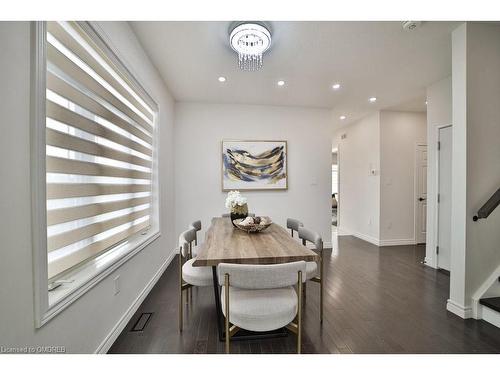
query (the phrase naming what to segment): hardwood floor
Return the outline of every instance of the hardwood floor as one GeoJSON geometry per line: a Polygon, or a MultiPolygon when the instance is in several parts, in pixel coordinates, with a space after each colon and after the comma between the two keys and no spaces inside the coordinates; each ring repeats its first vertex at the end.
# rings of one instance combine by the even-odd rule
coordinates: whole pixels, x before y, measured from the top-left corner
{"type": "MultiPolygon", "coordinates": [[[[318,283],[308,283],[303,332],[303,353],[500,353],[500,329],[484,321],[464,320],[445,310],[449,289],[449,276],[422,265],[425,250],[423,246],[400,246],[379,248],[355,237],[340,237],[334,251],[325,251],[325,289],[324,322],[320,326],[318,307],[318,283]]],[[[193,290],[191,303],[185,307],[184,330],[182,334],[178,333],[177,261],[174,260],[110,349],[108,353],[224,353],[224,343],[218,341],[212,287],[197,288],[193,290]],[[141,313],[153,313],[143,332],[130,332],[141,313]]],[[[282,338],[232,342],[231,353],[295,353],[295,335],[282,338]]]]}

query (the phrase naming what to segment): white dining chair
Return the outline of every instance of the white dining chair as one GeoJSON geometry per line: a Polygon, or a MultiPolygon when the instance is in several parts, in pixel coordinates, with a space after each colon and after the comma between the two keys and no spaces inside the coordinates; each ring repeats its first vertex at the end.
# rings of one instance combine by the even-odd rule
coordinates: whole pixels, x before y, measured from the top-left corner
{"type": "Polygon", "coordinates": [[[303,223],[296,219],[291,218],[287,218],[287,220],[286,224],[287,228],[291,230],[291,236],[294,237],[294,231],[298,232],[299,228],[303,226],[303,223]]]}
{"type": "Polygon", "coordinates": [[[269,331],[285,327],[297,335],[297,353],[301,353],[302,317],[302,286],[305,279],[306,263],[302,261],[289,263],[266,265],[249,265],[222,263],[218,265],[218,275],[219,283],[223,288],[221,295],[221,302],[225,320],[225,339],[226,353],[230,354],[230,338],[240,329],[257,332],[269,331]],[[297,285],[298,293],[295,292],[293,285],[297,285]]]}
{"type": "Polygon", "coordinates": [[[194,229],[195,231],[195,235],[194,246],[191,246],[190,251],[189,258],[196,257],[198,253],[198,232],[202,230],[202,225],[201,220],[199,220],[192,222],[188,227],[188,229],[194,229]]]}
{"type": "Polygon", "coordinates": [[[200,230],[202,229],[202,225],[201,220],[198,220],[193,222],[189,225],[188,229],[193,229],[196,231],[195,238],[195,245],[198,245],[197,235],[200,230]]]}
{"type": "Polygon", "coordinates": [[[189,258],[192,248],[192,244],[196,237],[196,229],[189,229],[179,235],[179,331],[182,331],[183,327],[183,291],[193,287],[194,286],[208,286],[213,285],[213,277],[211,267],[194,267],[193,264],[196,258],[189,258]]]}
{"type": "MultiPolygon", "coordinates": [[[[306,262],[306,276],[307,280],[311,280],[320,284],[320,322],[323,323],[323,254],[323,240],[319,234],[304,227],[300,227],[298,231],[299,237],[302,241],[303,245],[306,246],[308,241],[314,245],[314,251],[318,253],[319,257],[318,262],[306,262]]],[[[304,292],[306,291],[306,287],[304,287],[304,292]]]]}

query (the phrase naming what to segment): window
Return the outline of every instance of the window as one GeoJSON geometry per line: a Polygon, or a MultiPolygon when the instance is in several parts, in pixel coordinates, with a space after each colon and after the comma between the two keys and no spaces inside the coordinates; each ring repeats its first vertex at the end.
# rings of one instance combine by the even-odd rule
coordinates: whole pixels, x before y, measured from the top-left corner
{"type": "MultiPolygon", "coordinates": [[[[39,259],[46,259],[46,272],[40,272],[39,279],[45,278],[45,291],[51,282],[74,275],[92,261],[102,262],[102,257],[130,242],[137,244],[146,240],[157,213],[154,196],[156,179],[154,166],[156,106],[146,93],[90,24],[74,22],[47,22],[42,26],[38,23],[38,33],[43,33],[43,39],[38,35],[37,56],[44,56],[45,85],[38,87],[39,97],[45,92],[45,107],[43,112],[44,135],[37,140],[44,140],[44,149],[39,145],[39,157],[45,156],[44,172],[37,177],[43,181],[46,199],[43,203],[44,219],[46,226],[45,258],[38,254],[39,259]]],[[[47,298],[45,309],[50,309],[51,301],[47,298]]]]}
{"type": "Polygon", "coordinates": [[[107,57],[76,24],[64,22],[48,22],[47,27],[46,154],[48,278],[53,278],[111,248],[131,235],[147,228],[150,223],[154,112],[140,95],[132,89],[107,57]]]}

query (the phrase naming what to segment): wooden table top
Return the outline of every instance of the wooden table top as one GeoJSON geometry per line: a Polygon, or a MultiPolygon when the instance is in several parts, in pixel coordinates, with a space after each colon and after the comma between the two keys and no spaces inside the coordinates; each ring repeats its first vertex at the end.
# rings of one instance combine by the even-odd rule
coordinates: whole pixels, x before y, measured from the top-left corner
{"type": "Polygon", "coordinates": [[[270,227],[263,231],[258,233],[247,233],[236,228],[234,228],[229,218],[216,217],[212,219],[212,223],[206,234],[205,242],[201,244],[193,266],[215,266],[221,263],[256,264],[272,264],[290,262],[303,260],[306,261],[315,261],[320,258],[315,252],[307,248],[290,236],[286,229],[274,223],[270,227]]]}

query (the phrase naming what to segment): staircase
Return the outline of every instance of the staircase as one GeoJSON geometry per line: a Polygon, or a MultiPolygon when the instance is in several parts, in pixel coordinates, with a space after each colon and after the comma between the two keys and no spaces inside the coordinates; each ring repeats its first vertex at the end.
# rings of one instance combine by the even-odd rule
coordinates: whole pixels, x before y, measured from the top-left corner
{"type": "MultiPolygon", "coordinates": [[[[498,297],[500,294],[500,264],[496,269],[485,281],[472,297],[472,303],[473,317],[476,319],[482,319],[500,328],[500,297],[498,297]]],[[[479,210],[473,218],[474,222],[480,219],[486,219],[500,204],[500,187],[479,210]]]]}
{"type": "Polygon", "coordinates": [[[482,319],[500,328],[500,297],[493,297],[491,298],[483,298],[478,301],[481,306],[481,313],[482,319]]]}

